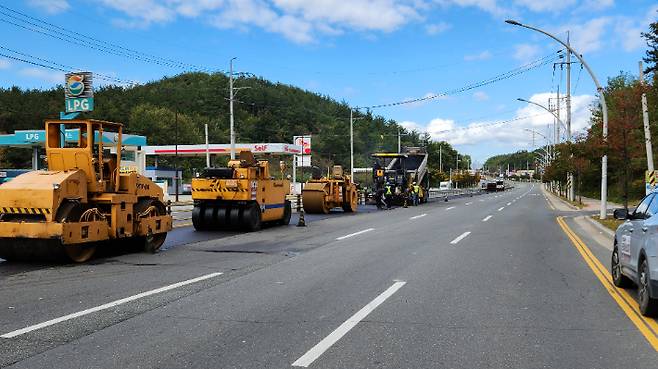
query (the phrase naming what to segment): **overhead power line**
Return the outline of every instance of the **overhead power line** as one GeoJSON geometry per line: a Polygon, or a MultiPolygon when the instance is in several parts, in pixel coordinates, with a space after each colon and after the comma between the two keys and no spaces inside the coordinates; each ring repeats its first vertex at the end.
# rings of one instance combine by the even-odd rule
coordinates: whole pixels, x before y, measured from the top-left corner
{"type": "Polygon", "coordinates": [[[357,107],[356,109],[372,109],[397,106],[421,102],[456,94],[478,88],[504,80],[511,78],[529,71],[551,63],[559,57],[554,54],[549,55],[506,72],[487,79],[472,83],[462,87],[423,97],[388,103],[357,107]]]}
{"type": "Polygon", "coordinates": [[[197,65],[178,61],[153,55],[102,40],[74,31],[56,25],[5,6],[0,4],[0,21],[20,28],[44,35],[61,41],[117,56],[148,63],[174,68],[186,70],[193,70],[211,72],[224,72],[197,65]]]}
{"type": "MultiPolygon", "coordinates": [[[[8,55],[4,53],[0,54],[5,57],[14,60],[41,67],[66,73],[84,70],[87,70],[84,68],[78,68],[73,66],[62,64],[46,59],[38,57],[12,49],[0,45],[0,49],[20,56],[19,57],[8,55]]],[[[94,77],[103,80],[110,82],[118,83],[118,84],[131,86],[139,84],[138,82],[129,80],[122,79],[102,73],[94,72],[94,77]]]]}

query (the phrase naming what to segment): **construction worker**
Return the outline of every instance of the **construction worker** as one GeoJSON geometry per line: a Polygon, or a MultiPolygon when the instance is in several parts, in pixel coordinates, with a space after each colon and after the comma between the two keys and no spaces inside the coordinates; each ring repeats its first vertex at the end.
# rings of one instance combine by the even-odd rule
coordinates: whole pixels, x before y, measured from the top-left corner
{"type": "Polygon", "coordinates": [[[392,185],[390,182],[386,184],[385,191],[384,195],[385,195],[386,208],[389,209],[390,209],[392,201],[393,193],[392,189],[392,185]]]}
{"type": "Polygon", "coordinates": [[[419,204],[420,189],[420,185],[419,187],[416,182],[413,182],[412,191],[413,205],[416,206],[419,204]]]}

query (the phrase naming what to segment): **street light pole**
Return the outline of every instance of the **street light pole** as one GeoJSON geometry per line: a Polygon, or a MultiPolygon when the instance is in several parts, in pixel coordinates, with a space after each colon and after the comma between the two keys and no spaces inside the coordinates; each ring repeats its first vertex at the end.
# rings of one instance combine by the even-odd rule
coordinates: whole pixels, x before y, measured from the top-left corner
{"type": "MultiPolygon", "coordinates": [[[[526,28],[543,34],[551,38],[561,44],[577,57],[590,75],[597,89],[602,110],[602,135],[604,142],[607,142],[608,128],[608,112],[604,94],[604,90],[590,67],[578,52],[575,51],[571,46],[550,33],[534,27],[526,25],[514,20],[506,20],[505,22],[509,24],[526,28]]],[[[601,186],[601,190],[600,219],[604,220],[607,216],[607,154],[602,155],[601,186]]]]}
{"type": "MultiPolygon", "coordinates": [[[[572,139],[571,132],[571,121],[572,117],[571,108],[571,51],[568,50],[566,60],[567,63],[566,68],[566,125],[567,142],[571,143],[572,139]]],[[[568,192],[569,190],[568,199],[571,201],[575,201],[575,187],[573,173],[569,172],[567,175],[569,184],[568,192]]],[[[567,31],[567,45],[570,46],[570,33],[571,32],[567,31]]],[[[570,156],[573,157],[573,154],[570,156]]]]}

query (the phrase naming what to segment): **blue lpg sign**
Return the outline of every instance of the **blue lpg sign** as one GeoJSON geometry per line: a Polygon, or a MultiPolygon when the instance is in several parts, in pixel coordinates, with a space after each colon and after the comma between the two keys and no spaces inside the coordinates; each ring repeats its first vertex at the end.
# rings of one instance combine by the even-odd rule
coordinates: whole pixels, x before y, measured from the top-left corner
{"type": "Polygon", "coordinates": [[[94,107],[93,84],[93,77],[91,72],[78,72],[74,73],[69,73],[65,75],[65,109],[66,113],[81,112],[86,112],[93,111],[94,107]]]}

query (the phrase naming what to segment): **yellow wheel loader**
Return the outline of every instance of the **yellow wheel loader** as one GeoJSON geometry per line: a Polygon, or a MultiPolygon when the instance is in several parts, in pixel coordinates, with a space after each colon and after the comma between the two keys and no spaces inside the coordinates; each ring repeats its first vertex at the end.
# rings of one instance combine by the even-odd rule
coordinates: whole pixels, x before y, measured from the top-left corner
{"type": "Polygon", "coordinates": [[[206,168],[199,178],[192,178],[192,196],[194,203],[192,218],[193,224],[196,230],[207,230],[222,229],[255,231],[260,229],[262,224],[266,222],[285,225],[289,224],[291,215],[291,204],[286,198],[290,191],[290,182],[284,179],[278,180],[270,176],[269,165],[268,161],[264,160],[257,161],[251,151],[241,151],[237,160],[230,160],[226,168],[206,168]]]}
{"type": "Polygon", "coordinates": [[[27,172],[0,186],[0,258],[11,260],[26,260],[64,258],[77,262],[84,262],[91,258],[97,246],[107,240],[129,240],[150,252],[156,252],[164,242],[167,232],[172,229],[172,218],[163,202],[163,191],[147,178],[136,173],[120,173],[122,124],[95,120],[46,121],[46,153],[48,170],[27,172]],[[68,129],[78,130],[78,141],[74,143],[65,140],[64,133],[68,129]]]}
{"type": "Polygon", "coordinates": [[[321,213],[328,214],[332,208],[340,207],[346,212],[356,212],[358,196],[356,186],[348,175],[344,175],[342,167],[337,165],[333,167],[333,174],[331,178],[323,178],[313,179],[306,182],[302,191],[302,195],[304,211],[308,213],[321,213]]]}

